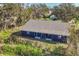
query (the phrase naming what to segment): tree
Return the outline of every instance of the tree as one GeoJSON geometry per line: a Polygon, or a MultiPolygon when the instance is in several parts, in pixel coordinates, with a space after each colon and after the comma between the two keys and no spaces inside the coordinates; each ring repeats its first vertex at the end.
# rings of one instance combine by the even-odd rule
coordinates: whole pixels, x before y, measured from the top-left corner
{"type": "Polygon", "coordinates": [[[74,18],[75,12],[76,9],[74,5],[69,3],[63,3],[58,6],[55,6],[53,9],[53,14],[57,16],[57,17],[63,21],[67,21],[65,22],[69,21],[74,18]]]}
{"type": "Polygon", "coordinates": [[[43,17],[47,12],[48,14],[48,6],[47,8],[46,4],[33,4],[31,5],[32,11],[31,16],[30,17],[34,19],[38,18],[38,19],[43,17]]]}
{"type": "Polygon", "coordinates": [[[79,40],[77,39],[79,39],[76,28],[76,24],[75,21],[72,25],[71,23],[71,26],[69,30],[70,35],[68,40],[67,38],[68,42],[68,46],[65,53],[67,54],[65,55],[79,55],[79,40]]]}

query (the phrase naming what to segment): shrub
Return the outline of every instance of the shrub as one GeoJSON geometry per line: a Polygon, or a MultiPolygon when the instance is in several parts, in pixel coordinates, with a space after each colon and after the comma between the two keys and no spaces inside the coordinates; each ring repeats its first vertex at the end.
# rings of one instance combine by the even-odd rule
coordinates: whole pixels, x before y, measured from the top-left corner
{"type": "Polygon", "coordinates": [[[62,46],[58,46],[60,47],[56,47],[53,51],[51,55],[60,56],[64,55],[64,51],[62,46]]]}
{"type": "Polygon", "coordinates": [[[38,55],[42,55],[42,50],[38,48],[33,48],[32,46],[28,45],[18,45],[15,49],[15,53],[16,55],[27,56],[27,55],[30,56],[30,55],[34,56],[38,55]]]}
{"type": "Polygon", "coordinates": [[[2,48],[3,54],[6,55],[6,54],[9,55],[15,55],[14,52],[14,48],[9,46],[10,45],[4,45],[2,48]]]}
{"type": "Polygon", "coordinates": [[[42,49],[34,48],[30,51],[33,53],[30,53],[34,56],[39,56],[43,55],[43,50],[42,49]]]}
{"type": "Polygon", "coordinates": [[[43,50],[39,48],[32,47],[31,45],[25,45],[21,44],[15,45],[9,45],[7,44],[3,46],[2,49],[2,53],[0,54],[7,55],[13,55],[26,56],[39,56],[43,55],[43,50]]]}
{"type": "Polygon", "coordinates": [[[27,54],[26,50],[26,46],[22,45],[17,45],[19,46],[16,46],[14,51],[16,55],[23,55],[21,56],[26,55],[27,55],[26,52],[27,54]]]}

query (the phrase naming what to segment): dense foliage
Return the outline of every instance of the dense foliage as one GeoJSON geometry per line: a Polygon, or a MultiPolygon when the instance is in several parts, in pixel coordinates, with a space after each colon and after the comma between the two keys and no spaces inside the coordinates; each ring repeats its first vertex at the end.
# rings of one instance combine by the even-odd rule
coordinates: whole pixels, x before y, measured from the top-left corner
{"type": "Polygon", "coordinates": [[[18,44],[20,45],[12,45],[14,46],[10,45],[6,45],[2,46],[2,52],[5,56],[6,54],[9,55],[13,55],[26,56],[31,56],[29,55],[36,56],[43,55],[43,50],[39,48],[35,48],[29,45],[24,45],[18,44]]]}
{"type": "Polygon", "coordinates": [[[63,4],[58,5],[60,6],[55,6],[53,9],[53,14],[55,14],[58,18],[59,19],[63,21],[67,22],[73,19],[74,18],[78,18],[79,14],[79,7],[77,7],[73,4],[68,3],[67,5],[67,3],[63,3],[63,4]]]}

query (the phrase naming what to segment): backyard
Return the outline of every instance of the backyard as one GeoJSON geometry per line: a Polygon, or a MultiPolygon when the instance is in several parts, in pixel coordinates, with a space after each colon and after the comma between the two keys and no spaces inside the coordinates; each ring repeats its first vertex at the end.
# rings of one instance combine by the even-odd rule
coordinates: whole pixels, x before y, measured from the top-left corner
{"type": "MultiPolygon", "coordinates": [[[[28,3],[30,4],[24,3],[4,3],[0,4],[0,55],[3,56],[67,56],[71,55],[71,56],[75,55],[79,55],[78,50],[79,52],[79,39],[78,41],[79,37],[79,6],[76,6],[75,3],[61,3],[57,5],[53,6],[51,5],[54,5],[54,3],[49,4],[45,3],[36,3],[32,4],[28,3]],[[60,38],[60,42],[61,40],[61,36],[67,35],[69,34],[68,38],[65,40],[68,40],[68,43],[56,42],[52,41],[48,41],[40,39],[41,40],[37,39],[36,39],[32,37],[28,37],[26,34],[24,38],[22,34],[20,37],[20,33],[17,32],[20,32],[20,28],[23,29],[23,28],[20,27],[24,27],[22,26],[26,25],[28,21],[32,20],[30,21],[33,21],[29,23],[28,26],[25,26],[24,29],[25,30],[31,30],[29,31],[33,30],[33,32],[38,32],[37,35],[38,36],[45,38],[46,38],[46,34],[48,38],[49,37],[48,34],[52,34],[53,36],[53,34],[57,36],[57,37],[55,38],[60,38]],[[45,36],[39,35],[38,34],[39,32],[45,34],[45,36]],[[52,7],[51,9],[48,5],[50,4],[51,6],[52,7]],[[65,27],[69,27],[67,31],[65,27]],[[71,28],[68,26],[72,25],[71,28]],[[67,25],[62,25],[65,24],[67,25]],[[35,22],[36,21],[38,22],[35,22]]],[[[56,36],[54,36],[54,37],[50,35],[52,39],[56,36]]],[[[54,39],[56,40],[58,39],[54,39]]],[[[33,34],[34,36],[34,33],[33,34]]]]}

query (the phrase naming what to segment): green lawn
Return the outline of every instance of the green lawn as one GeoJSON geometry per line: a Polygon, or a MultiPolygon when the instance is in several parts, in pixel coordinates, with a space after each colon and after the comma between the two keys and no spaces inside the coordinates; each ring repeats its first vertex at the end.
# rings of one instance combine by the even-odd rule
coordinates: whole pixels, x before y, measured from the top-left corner
{"type": "Polygon", "coordinates": [[[0,53],[0,55],[4,55],[9,56],[9,55],[13,56],[14,55],[19,55],[21,56],[26,55],[30,55],[28,56],[33,55],[38,55],[38,56],[43,54],[43,50],[41,48],[37,48],[33,47],[30,45],[16,44],[18,45],[12,44],[13,45],[9,44],[5,44],[2,46],[2,50],[1,48],[2,53],[0,53]]]}

